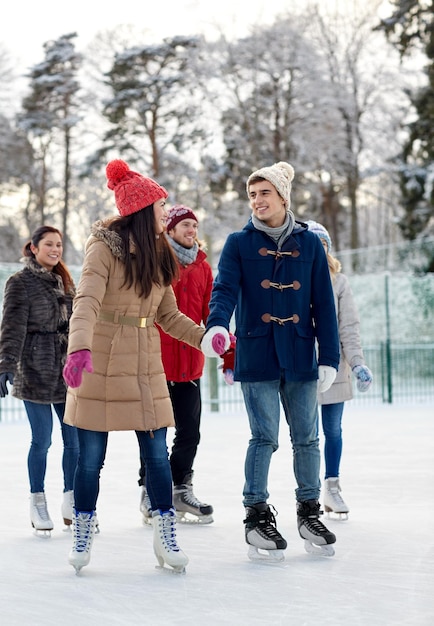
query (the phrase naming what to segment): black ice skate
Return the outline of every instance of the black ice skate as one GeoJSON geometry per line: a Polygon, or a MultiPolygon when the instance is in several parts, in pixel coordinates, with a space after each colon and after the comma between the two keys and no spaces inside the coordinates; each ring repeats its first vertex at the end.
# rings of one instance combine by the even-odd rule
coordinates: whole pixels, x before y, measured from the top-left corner
{"type": "Polygon", "coordinates": [[[303,502],[297,502],[297,519],[299,534],[305,541],[305,549],[308,553],[319,554],[325,556],[333,556],[335,552],[333,545],[336,541],[335,535],[329,531],[319,519],[322,514],[320,506],[316,500],[310,500],[303,502]]]}
{"type": "Polygon", "coordinates": [[[177,520],[180,522],[207,524],[214,522],[212,515],[214,508],[210,505],[202,502],[194,495],[192,482],[193,472],[191,472],[184,477],[182,484],[174,486],[173,493],[173,504],[176,511],[177,520]]]}
{"type": "MultiPolygon", "coordinates": [[[[248,556],[252,561],[256,561],[260,560],[264,561],[279,562],[285,559],[283,551],[287,546],[287,542],[277,530],[275,516],[269,506],[265,502],[246,507],[245,532],[246,543],[249,545],[248,556]]],[[[273,506],[273,511],[277,514],[273,506]]]]}

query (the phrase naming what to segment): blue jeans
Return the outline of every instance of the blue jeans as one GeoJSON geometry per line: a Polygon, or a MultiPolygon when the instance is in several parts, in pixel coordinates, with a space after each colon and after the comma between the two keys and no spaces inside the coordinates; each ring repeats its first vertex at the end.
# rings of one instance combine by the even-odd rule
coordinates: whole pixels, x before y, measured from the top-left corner
{"type": "MultiPolygon", "coordinates": [[[[74,495],[76,511],[95,511],[100,487],[100,474],[105,459],[109,432],[99,432],[77,428],[80,447],[80,451],[74,483],[74,495]]],[[[146,485],[153,510],[159,509],[165,512],[172,507],[172,478],[166,441],[166,427],[150,432],[136,431],[140,452],[140,456],[146,467],[146,485]]]]}
{"type": "Polygon", "coordinates": [[[293,382],[275,380],[271,381],[241,383],[245,404],[249,419],[251,434],[245,461],[245,483],[243,493],[243,505],[248,506],[261,502],[266,502],[269,496],[267,488],[269,468],[272,454],[278,449],[278,442],[281,401],[289,429],[293,452],[293,467],[296,480],[298,486],[295,491],[297,501],[318,500],[320,492],[320,457],[318,432],[317,381],[293,382]]]}
{"type": "Polygon", "coordinates": [[[339,471],[343,445],[342,438],[342,418],[344,407],[344,402],[339,403],[322,405],[321,408],[322,426],[325,440],[324,448],[325,470],[325,479],[332,477],[339,477],[339,471]]]}
{"type": "Polygon", "coordinates": [[[73,482],[79,451],[77,429],[63,422],[65,403],[41,404],[25,400],[24,404],[31,428],[32,436],[31,444],[28,456],[28,470],[31,493],[43,492],[45,479],[48,451],[52,442],[53,415],[51,405],[54,409],[60,422],[63,445],[63,453],[62,462],[64,485],[64,491],[69,491],[73,489],[73,482]]]}

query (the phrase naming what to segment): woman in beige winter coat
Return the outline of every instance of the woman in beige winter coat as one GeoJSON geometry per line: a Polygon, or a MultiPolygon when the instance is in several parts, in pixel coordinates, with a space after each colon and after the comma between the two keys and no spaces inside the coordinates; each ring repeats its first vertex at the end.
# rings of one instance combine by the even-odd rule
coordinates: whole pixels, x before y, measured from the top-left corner
{"type": "Polygon", "coordinates": [[[95,512],[99,488],[100,472],[104,462],[109,430],[136,430],[141,456],[146,467],[146,486],[152,504],[154,533],[154,551],[160,565],[166,564],[178,571],[183,571],[189,559],[177,546],[175,534],[176,517],[172,502],[172,481],[166,441],[166,428],[174,425],[174,417],[161,358],[160,337],[156,322],[168,334],[199,349],[204,330],[178,310],[171,284],[177,272],[176,259],[163,234],[167,213],[165,206],[167,191],[155,181],[132,171],[123,160],[115,160],[108,164],[106,170],[109,188],[114,190],[116,203],[120,216],[94,224],[86,246],[84,263],[71,318],[67,362],[63,374],[69,387],[66,406],[65,422],[77,427],[80,446],[80,455],[74,482],[75,509],[73,523],[74,539],[69,561],[77,571],[89,563],[96,518],[95,512]]]}
{"type": "Polygon", "coordinates": [[[318,391],[318,402],[321,407],[322,426],[325,440],[324,447],[325,474],[324,507],[327,512],[333,512],[345,518],[348,516],[349,510],[340,493],[339,472],[343,445],[342,438],[342,418],[345,401],[350,400],[353,396],[351,372],[356,376],[358,389],[363,392],[368,389],[372,381],[372,374],[365,364],[360,335],[360,325],[358,313],[349,282],[346,276],[341,273],[341,264],[331,253],[332,244],[330,236],[325,227],[314,221],[307,221],[309,229],[314,232],[320,237],[327,256],[334,294],[340,343],[340,360],[338,372],[335,380],[329,390],[323,393],[318,391]]]}

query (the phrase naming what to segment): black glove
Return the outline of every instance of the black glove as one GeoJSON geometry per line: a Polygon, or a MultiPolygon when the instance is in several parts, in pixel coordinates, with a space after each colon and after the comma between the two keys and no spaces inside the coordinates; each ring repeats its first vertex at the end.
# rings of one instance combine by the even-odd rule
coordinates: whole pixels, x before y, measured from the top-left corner
{"type": "Polygon", "coordinates": [[[9,382],[11,386],[12,384],[13,386],[14,377],[13,373],[7,372],[0,374],[0,397],[4,397],[9,394],[8,393],[7,382],[9,382]]]}

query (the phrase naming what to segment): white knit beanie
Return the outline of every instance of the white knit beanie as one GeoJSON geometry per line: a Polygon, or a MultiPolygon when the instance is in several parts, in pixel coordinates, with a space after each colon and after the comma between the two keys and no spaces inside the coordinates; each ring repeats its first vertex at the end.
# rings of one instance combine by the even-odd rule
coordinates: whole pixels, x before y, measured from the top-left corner
{"type": "Polygon", "coordinates": [[[287,210],[290,208],[290,195],[292,186],[291,183],[294,177],[294,169],[289,163],[283,162],[278,162],[271,166],[261,168],[253,172],[249,177],[246,184],[247,194],[249,194],[249,188],[251,180],[257,177],[259,177],[269,181],[276,189],[285,202],[287,210]]]}

